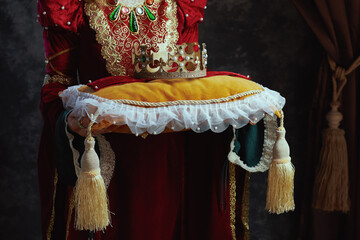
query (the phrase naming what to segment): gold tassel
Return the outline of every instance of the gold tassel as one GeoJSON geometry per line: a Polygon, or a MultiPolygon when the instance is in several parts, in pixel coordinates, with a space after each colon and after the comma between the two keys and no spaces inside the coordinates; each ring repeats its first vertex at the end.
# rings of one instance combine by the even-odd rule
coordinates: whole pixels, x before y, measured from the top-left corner
{"type": "Polygon", "coordinates": [[[320,154],[320,160],[318,172],[315,179],[313,206],[316,209],[327,211],[337,211],[348,212],[350,209],[349,187],[348,170],[348,159],[347,146],[345,138],[345,131],[338,128],[342,119],[342,114],[338,111],[339,103],[336,102],[331,105],[332,109],[326,116],[329,124],[329,128],[325,129],[323,133],[323,142],[320,154]]]}
{"type": "Polygon", "coordinates": [[[277,130],[277,139],[274,145],[273,152],[273,158],[269,168],[267,193],[266,208],[270,213],[275,213],[280,214],[286,212],[291,211],[295,209],[295,205],[293,196],[294,186],[294,176],[295,170],[290,157],[290,149],[285,137],[286,132],[283,123],[284,115],[281,110],[281,122],[280,126],[277,130]]]}
{"type": "Polygon", "coordinates": [[[104,181],[100,173],[100,168],[99,157],[94,149],[95,141],[91,134],[91,128],[94,122],[92,121],[88,127],[88,133],[85,142],[85,151],[81,160],[81,170],[75,188],[75,227],[79,230],[89,230],[94,232],[104,230],[110,223],[110,213],[108,209],[108,201],[106,189],[104,181]]]}

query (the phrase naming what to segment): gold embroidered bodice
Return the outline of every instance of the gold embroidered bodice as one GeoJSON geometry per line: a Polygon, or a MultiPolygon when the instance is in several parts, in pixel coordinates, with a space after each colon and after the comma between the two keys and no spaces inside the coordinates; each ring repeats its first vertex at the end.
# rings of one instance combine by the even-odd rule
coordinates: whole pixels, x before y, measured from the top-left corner
{"type": "Polygon", "coordinates": [[[178,23],[176,15],[177,11],[176,0],[155,0],[151,6],[151,10],[156,16],[156,21],[150,21],[145,14],[137,16],[138,28],[138,32],[132,32],[129,27],[130,14],[119,14],[117,21],[112,21],[109,17],[114,10],[115,6],[107,6],[100,9],[95,3],[85,3],[85,12],[89,19],[90,26],[96,33],[96,40],[101,46],[101,53],[106,62],[106,68],[109,73],[114,76],[125,76],[123,75],[133,76],[132,51],[142,45],[147,45],[150,50],[157,51],[162,44],[169,46],[175,45],[179,36],[177,30],[178,23]]]}

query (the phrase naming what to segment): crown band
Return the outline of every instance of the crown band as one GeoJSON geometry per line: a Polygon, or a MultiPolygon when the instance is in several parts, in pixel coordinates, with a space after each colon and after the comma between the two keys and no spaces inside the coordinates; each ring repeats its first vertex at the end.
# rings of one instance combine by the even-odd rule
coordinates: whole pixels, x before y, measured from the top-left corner
{"type": "Polygon", "coordinates": [[[166,50],[164,51],[159,50],[157,53],[150,51],[150,55],[147,46],[140,46],[140,54],[136,54],[134,49],[132,59],[134,66],[134,78],[157,79],[164,79],[187,78],[196,78],[206,76],[207,58],[208,58],[206,46],[203,42],[201,50],[199,43],[185,43],[180,45],[176,45],[174,49],[170,52],[166,50]]]}

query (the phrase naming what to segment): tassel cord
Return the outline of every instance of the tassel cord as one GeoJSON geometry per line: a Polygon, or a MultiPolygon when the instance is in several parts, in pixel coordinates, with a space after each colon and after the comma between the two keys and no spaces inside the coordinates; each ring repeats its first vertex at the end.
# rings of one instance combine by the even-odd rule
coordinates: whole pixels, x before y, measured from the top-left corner
{"type": "Polygon", "coordinates": [[[99,110],[98,110],[94,113],[96,114],[90,114],[90,122],[87,127],[87,136],[86,138],[91,141],[94,141],[94,139],[92,135],[92,126],[94,125],[95,121],[95,120],[98,116],[99,114],[99,110]]]}
{"type": "Polygon", "coordinates": [[[283,110],[280,110],[281,117],[280,118],[280,126],[279,127],[280,129],[284,129],[284,114],[283,110]]]}
{"type": "Polygon", "coordinates": [[[332,77],[333,89],[332,100],[332,104],[338,103],[343,89],[347,82],[347,76],[360,66],[360,56],[353,62],[349,68],[345,70],[342,66],[337,66],[336,62],[331,58],[328,55],[328,60],[331,70],[332,68],[333,73],[332,77]]]}

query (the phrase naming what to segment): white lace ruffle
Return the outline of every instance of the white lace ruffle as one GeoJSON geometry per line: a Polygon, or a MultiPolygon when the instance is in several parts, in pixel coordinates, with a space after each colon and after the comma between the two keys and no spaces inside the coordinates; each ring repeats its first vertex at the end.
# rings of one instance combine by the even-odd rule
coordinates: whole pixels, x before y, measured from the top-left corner
{"type": "Polygon", "coordinates": [[[276,133],[277,127],[277,116],[272,116],[266,115],[264,119],[264,141],[263,146],[262,155],[259,162],[256,166],[250,167],[233,151],[235,146],[234,142],[236,137],[234,128],[234,136],[232,141],[230,145],[230,151],[228,155],[228,160],[233,163],[240,166],[244,169],[250,172],[264,172],[268,170],[272,159],[273,153],[273,147],[275,143],[277,137],[276,133]]]}
{"type": "Polygon", "coordinates": [[[67,118],[70,113],[71,112],[68,112],[65,118],[65,132],[67,136],[69,141],[69,145],[72,151],[73,157],[73,162],[75,170],[76,176],[79,177],[81,168],[80,167],[79,160],[80,154],[78,150],[74,148],[73,143],[74,139],[74,135],[72,134],[68,131],[68,127],[67,118]]]}
{"type": "Polygon", "coordinates": [[[228,102],[210,104],[194,105],[180,105],[149,108],[134,106],[99,97],[91,94],[77,91],[83,85],[78,85],[69,88],[61,93],[61,97],[65,108],[73,111],[74,116],[81,118],[86,115],[98,123],[104,120],[112,122],[116,125],[127,125],[133,134],[141,134],[145,132],[152,134],[158,134],[164,131],[165,127],[175,131],[180,131],[186,129],[191,129],[196,132],[200,133],[210,129],[214,132],[218,133],[223,131],[230,125],[237,129],[244,126],[250,122],[255,123],[259,121],[267,114],[273,117],[276,110],[281,110],[285,104],[285,100],[279,93],[264,87],[264,91],[245,98],[245,99],[228,102]],[[96,118],[92,116],[97,110],[99,114],[96,118]]]}

